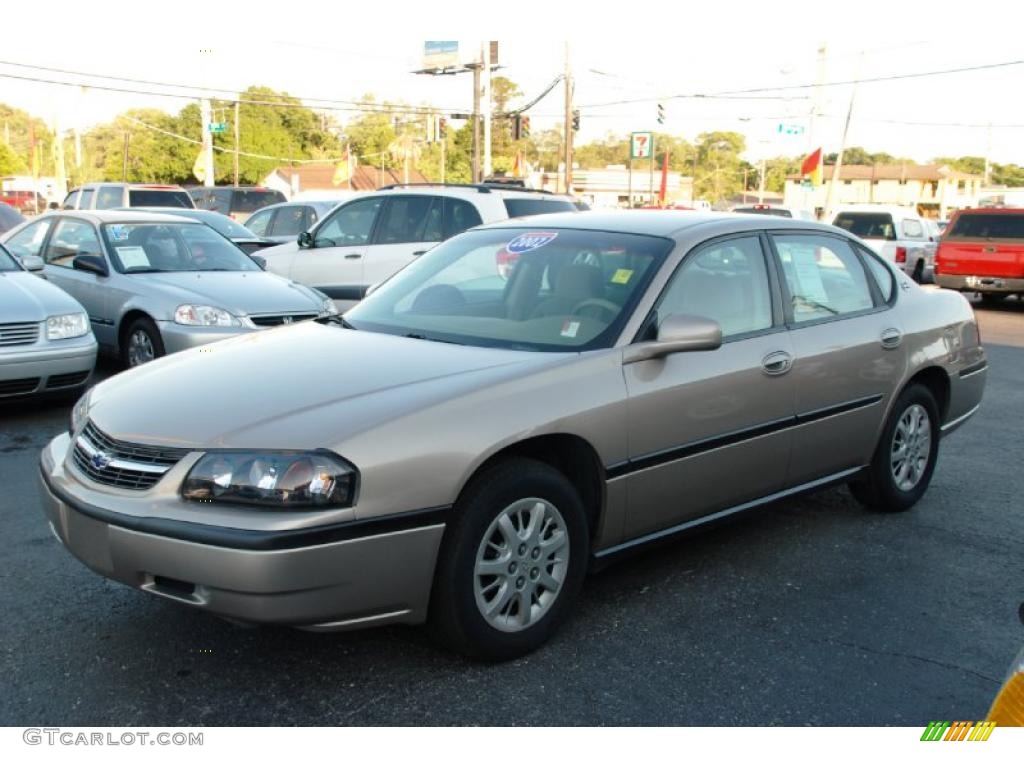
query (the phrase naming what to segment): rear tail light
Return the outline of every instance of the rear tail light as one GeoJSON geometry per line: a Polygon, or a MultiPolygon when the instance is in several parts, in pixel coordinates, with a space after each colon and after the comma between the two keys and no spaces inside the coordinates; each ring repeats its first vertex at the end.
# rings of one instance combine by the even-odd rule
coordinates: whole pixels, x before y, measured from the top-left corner
{"type": "Polygon", "coordinates": [[[513,254],[503,249],[496,253],[495,257],[497,270],[498,274],[504,279],[508,279],[519,257],[518,254],[513,254]]]}
{"type": "Polygon", "coordinates": [[[905,264],[907,260],[907,249],[904,247],[897,247],[895,253],[895,262],[899,264],[905,264]]]}

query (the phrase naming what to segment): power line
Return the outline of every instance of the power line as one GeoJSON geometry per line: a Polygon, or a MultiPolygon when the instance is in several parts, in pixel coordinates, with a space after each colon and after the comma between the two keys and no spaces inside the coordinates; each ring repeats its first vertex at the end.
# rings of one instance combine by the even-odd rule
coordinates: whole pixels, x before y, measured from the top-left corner
{"type": "Polygon", "coordinates": [[[1024,59],[1010,61],[922,72],[897,74],[830,82],[821,84],[809,83],[795,85],[767,86],[752,88],[727,90],[710,93],[700,93],[678,94],[661,97],[649,97],[592,104],[581,106],[588,108],[636,103],[643,103],[661,100],[686,99],[708,99],[770,92],[812,89],[816,87],[831,87],[929,77],[995,69],[1024,64],[1024,59]]]}
{"type": "MultiPolygon", "coordinates": [[[[236,89],[210,87],[139,79],[96,73],[92,73],[17,62],[0,60],[0,65],[60,74],[72,75],[78,77],[89,77],[145,85],[196,91],[201,94],[212,93],[236,94],[240,92],[236,89]]],[[[366,107],[381,107],[378,103],[359,100],[332,99],[288,95],[292,98],[304,101],[328,104],[337,104],[366,107]]],[[[459,111],[454,109],[450,110],[440,108],[436,111],[459,111]]]]}
{"type": "MultiPolygon", "coordinates": [[[[363,107],[322,106],[318,104],[305,104],[264,100],[242,99],[237,97],[223,100],[258,106],[285,108],[305,107],[314,110],[341,112],[364,112],[386,114],[406,114],[429,115],[439,112],[450,111],[431,107],[403,106],[379,104],[363,107]]],[[[74,82],[0,72],[0,78],[73,87],[84,87],[96,90],[181,99],[193,101],[202,96],[190,95],[86,83],[74,82]]]]}

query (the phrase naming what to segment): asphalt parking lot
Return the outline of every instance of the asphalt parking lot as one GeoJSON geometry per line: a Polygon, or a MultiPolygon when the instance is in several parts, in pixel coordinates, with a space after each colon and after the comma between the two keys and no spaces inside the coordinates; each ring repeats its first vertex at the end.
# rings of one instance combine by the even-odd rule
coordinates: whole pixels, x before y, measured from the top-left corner
{"type": "Polygon", "coordinates": [[[977,416],[943,444],[930,491],[912,511],[894,516],[863,511],[843,488],[762,509],[742,520],[626,561],[588,580],[575,615],[551,644],[527,658],[495,667],[472,663],[437,649],[419,629],[401,627],[322,636],[278,628],[245,629],[103,580],[72,558],[51,536],[37,503],[37,456],[50,437],[65,428],[70,403],[0,408],[0,555],[2,638],[0,725],[555,725],[582,724],[655,725],[925,725],[931,720],[981,719],[1013,657],[1024,643],[1017,610],[1024,592],[1024,302],[1013,300],[995,309],[978,309],[991,366],[986,397],[977,416]]]}

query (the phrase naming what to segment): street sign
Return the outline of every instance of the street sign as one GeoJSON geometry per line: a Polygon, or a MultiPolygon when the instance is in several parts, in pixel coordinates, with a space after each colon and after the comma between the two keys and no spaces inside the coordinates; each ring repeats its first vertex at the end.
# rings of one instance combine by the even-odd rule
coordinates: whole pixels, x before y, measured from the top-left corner
{"type": "Polygon", "coordinates": [[[217,122],[215,123],[208,123],[208,130],[212,133],[225,133],[227,130],[227,122],[217,122]]]}
{"type": "Polygon", "coordinates": [[[777,127],[778,133],[788,135],[800,135],[804,133],[804,126],[799,124],[789,123],[779,123],[777,127]]]}
{"type": "Polygon", "coordinates": [[[653,133],[649,132],[635,132],[631,134],[631,141],[630,146],[631,150],[630,155],[631,159],[637,159],[648,158],[652,156],[653,148],[653,133]]]}

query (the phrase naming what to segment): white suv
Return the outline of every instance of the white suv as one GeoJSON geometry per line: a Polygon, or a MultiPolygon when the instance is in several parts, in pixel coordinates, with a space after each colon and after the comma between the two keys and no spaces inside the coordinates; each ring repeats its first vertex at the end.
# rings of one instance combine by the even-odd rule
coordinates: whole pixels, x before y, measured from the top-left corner
{"type": "Polygon", "coordinates": [[[932,280],[934,276],[934,260],[937,244],[925,221],[914,208],[864,204],[837,209],[831,223],[858,237],[873,248],[880,256],[893,263],[920,283],[932,280]]]}
{"type": "Polygon", "coordinates": [[[537,214],[577,210],[572,199],[566,196],[495,184],[460,185],[417,184],[388,186],[339,205],[295,241],[259,251],[259,255],[266,260],[267,270],[317,289],[331,297],[340,310],[347,309],[362,299],[368,288],[386,279],[439,242],[479,224],[537,214]]]}

